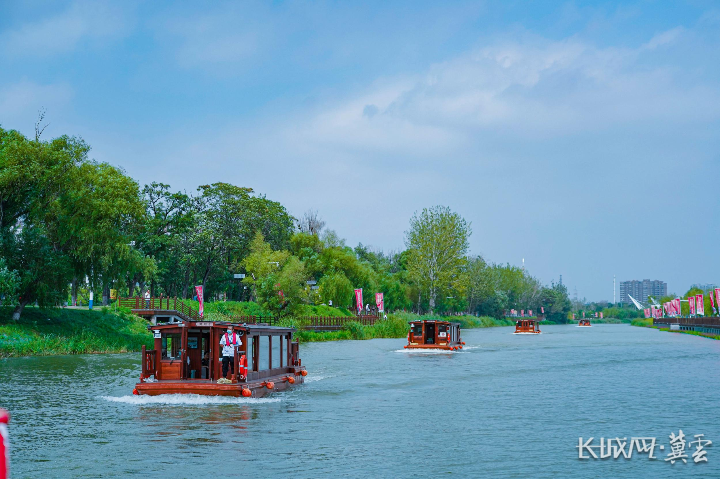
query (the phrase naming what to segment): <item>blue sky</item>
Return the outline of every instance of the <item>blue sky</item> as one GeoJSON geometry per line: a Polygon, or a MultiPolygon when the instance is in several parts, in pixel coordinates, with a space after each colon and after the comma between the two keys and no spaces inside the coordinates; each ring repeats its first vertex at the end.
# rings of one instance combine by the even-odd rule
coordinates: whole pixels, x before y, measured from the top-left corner
{"type": "Polygon", "coordinates": [[[524,257],[527,269],[546,283],[559,278],[582,298],[612,300],[612,279],[662,279],[678,294],[695,282],[720,282],[720,193],[720,5],[711,1],[565,2],[81,2],[0,1],[0,125],[31,134],[39,108],[47,109],[47,137],[68,134],[81,136],[93,147],[92,158],[121,166],[142,185],[157,180],[192,193],[201,184],[223,181],[252,188],[286,205],[296,217],[312,207],[352,246],[360,242],[388,251],[403,248],[403,234],[414,211],[438,204],[448,205],[472,222],[471,250],[491,261],[519,265],[524,257]]]}

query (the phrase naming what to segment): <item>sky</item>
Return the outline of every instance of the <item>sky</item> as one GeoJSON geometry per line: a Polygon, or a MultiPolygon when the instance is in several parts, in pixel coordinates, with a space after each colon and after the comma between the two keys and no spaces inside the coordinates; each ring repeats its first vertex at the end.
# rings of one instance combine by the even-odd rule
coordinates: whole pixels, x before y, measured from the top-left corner
{"type": "Polygon", "coordinates": [[[572,1],[568,2],[470,1],[262,2],[0,1],[0,126],[32,136],[39,110],[46,110],[45,140],[64,134],[81,137],[92,146],[91,158],[121,167],[142,186],[156,180],[193,194],[198,186],[222,181],[249,188],[283,204],[296,218],[312,208],[350,245],[361,243],[386,252],[404,249],[404,233],[414,212],[437,205],[446,205],[472,223],[471,253],[496,263],[520,265],[546,284],[561,279],[572,295],[591,300],[613,300],[613,275],[619,281],[644,278],[666,280],[669,292],[684,293],[692,283],[720,283],[720,4],[713,1],[572,1]]]}

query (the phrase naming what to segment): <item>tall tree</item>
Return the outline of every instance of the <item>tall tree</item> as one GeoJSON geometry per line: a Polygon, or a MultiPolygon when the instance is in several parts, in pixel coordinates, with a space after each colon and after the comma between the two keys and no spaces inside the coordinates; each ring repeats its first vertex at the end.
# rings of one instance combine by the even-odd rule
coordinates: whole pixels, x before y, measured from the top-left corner
{"type": "Polygon", "coordinates": [[[461,278],[462,270],[466,262],[466,256],[468,249],[468,239],[471,233],[471,226],[458,214],[443,206],[436,206],[429,209],[425,209],[419,214],[414,214],[410,221],[410,228],[406,233],[405,243],[410,252],[407,266],[410,277],[429,298],[429,310],[434,312],[437,294],[454,286],[461,278]]]}

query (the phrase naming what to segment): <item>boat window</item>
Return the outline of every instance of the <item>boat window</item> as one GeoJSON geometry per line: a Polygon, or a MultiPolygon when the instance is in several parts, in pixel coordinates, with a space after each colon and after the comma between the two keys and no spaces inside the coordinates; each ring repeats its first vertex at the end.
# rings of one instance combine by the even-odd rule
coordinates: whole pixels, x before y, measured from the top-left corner
{"type": "Polygon", "coordinates": [[[181,335],[178,333],[174,333],[170,334],[162,334],[162,359],[180,359],[181,339],[181,335]]]}
{"type": "Polygon", "coordinates": [[[281,345],[282,337],[278,336],[271,336],[272,346],[272,363],[271,368],[276,368],[280,367],[280,363],[281,351],[280,347],[281,345]]]}
{"type": "Polygon", "coordinates": [[[269,363],[269,347],[270,345],[268,336],[260,336],[255,339],[259,340],[259,370],[265,370],[270,368],[269,363]]]}
{"type": "Polygon", "coordinates": [[[257,337],[250,337],[246,336],[247,346],[247,352],[248,352],[246,356],[247,366],[248,371],[254,371],[255,369],[253,360],[254,342],[257,341],[257,337]]]}
{"type": "Polygon", "coordinates": [[[422,324],[417,324],[412,327],[412,329],[413,335],[420,336],[422,336],[422,324]]]}

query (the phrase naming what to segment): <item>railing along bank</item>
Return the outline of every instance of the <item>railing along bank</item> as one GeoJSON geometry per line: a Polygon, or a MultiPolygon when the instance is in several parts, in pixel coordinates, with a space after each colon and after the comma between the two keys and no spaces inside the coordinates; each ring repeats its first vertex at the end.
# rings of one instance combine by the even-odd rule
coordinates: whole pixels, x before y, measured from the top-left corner
{"type": "MultiPolygon", "coordinates": [[[[156,298],[129,297],[129,298],[118,298],[118,307],[125,307],[138,312],[153,311],[174,312],[185,319],[193,321],[200,321],[209,319],[201,317],[197,309],[187,305],[177,298],[166,298],[162,297],[156,298]]],[[[296,318],[303,324],[303,329],[320,328],[340,328],[349,322],[358,322],[364,325],[373,325],[379,320],[379,316],[371,315],[360,315],[356,316],[305,316],[296,318]]],[[[261,323],[273,325],[278,323],[281,318],[249,315],[233,315],[220,313],[232,322],[256,324],[261,323]]]]}

